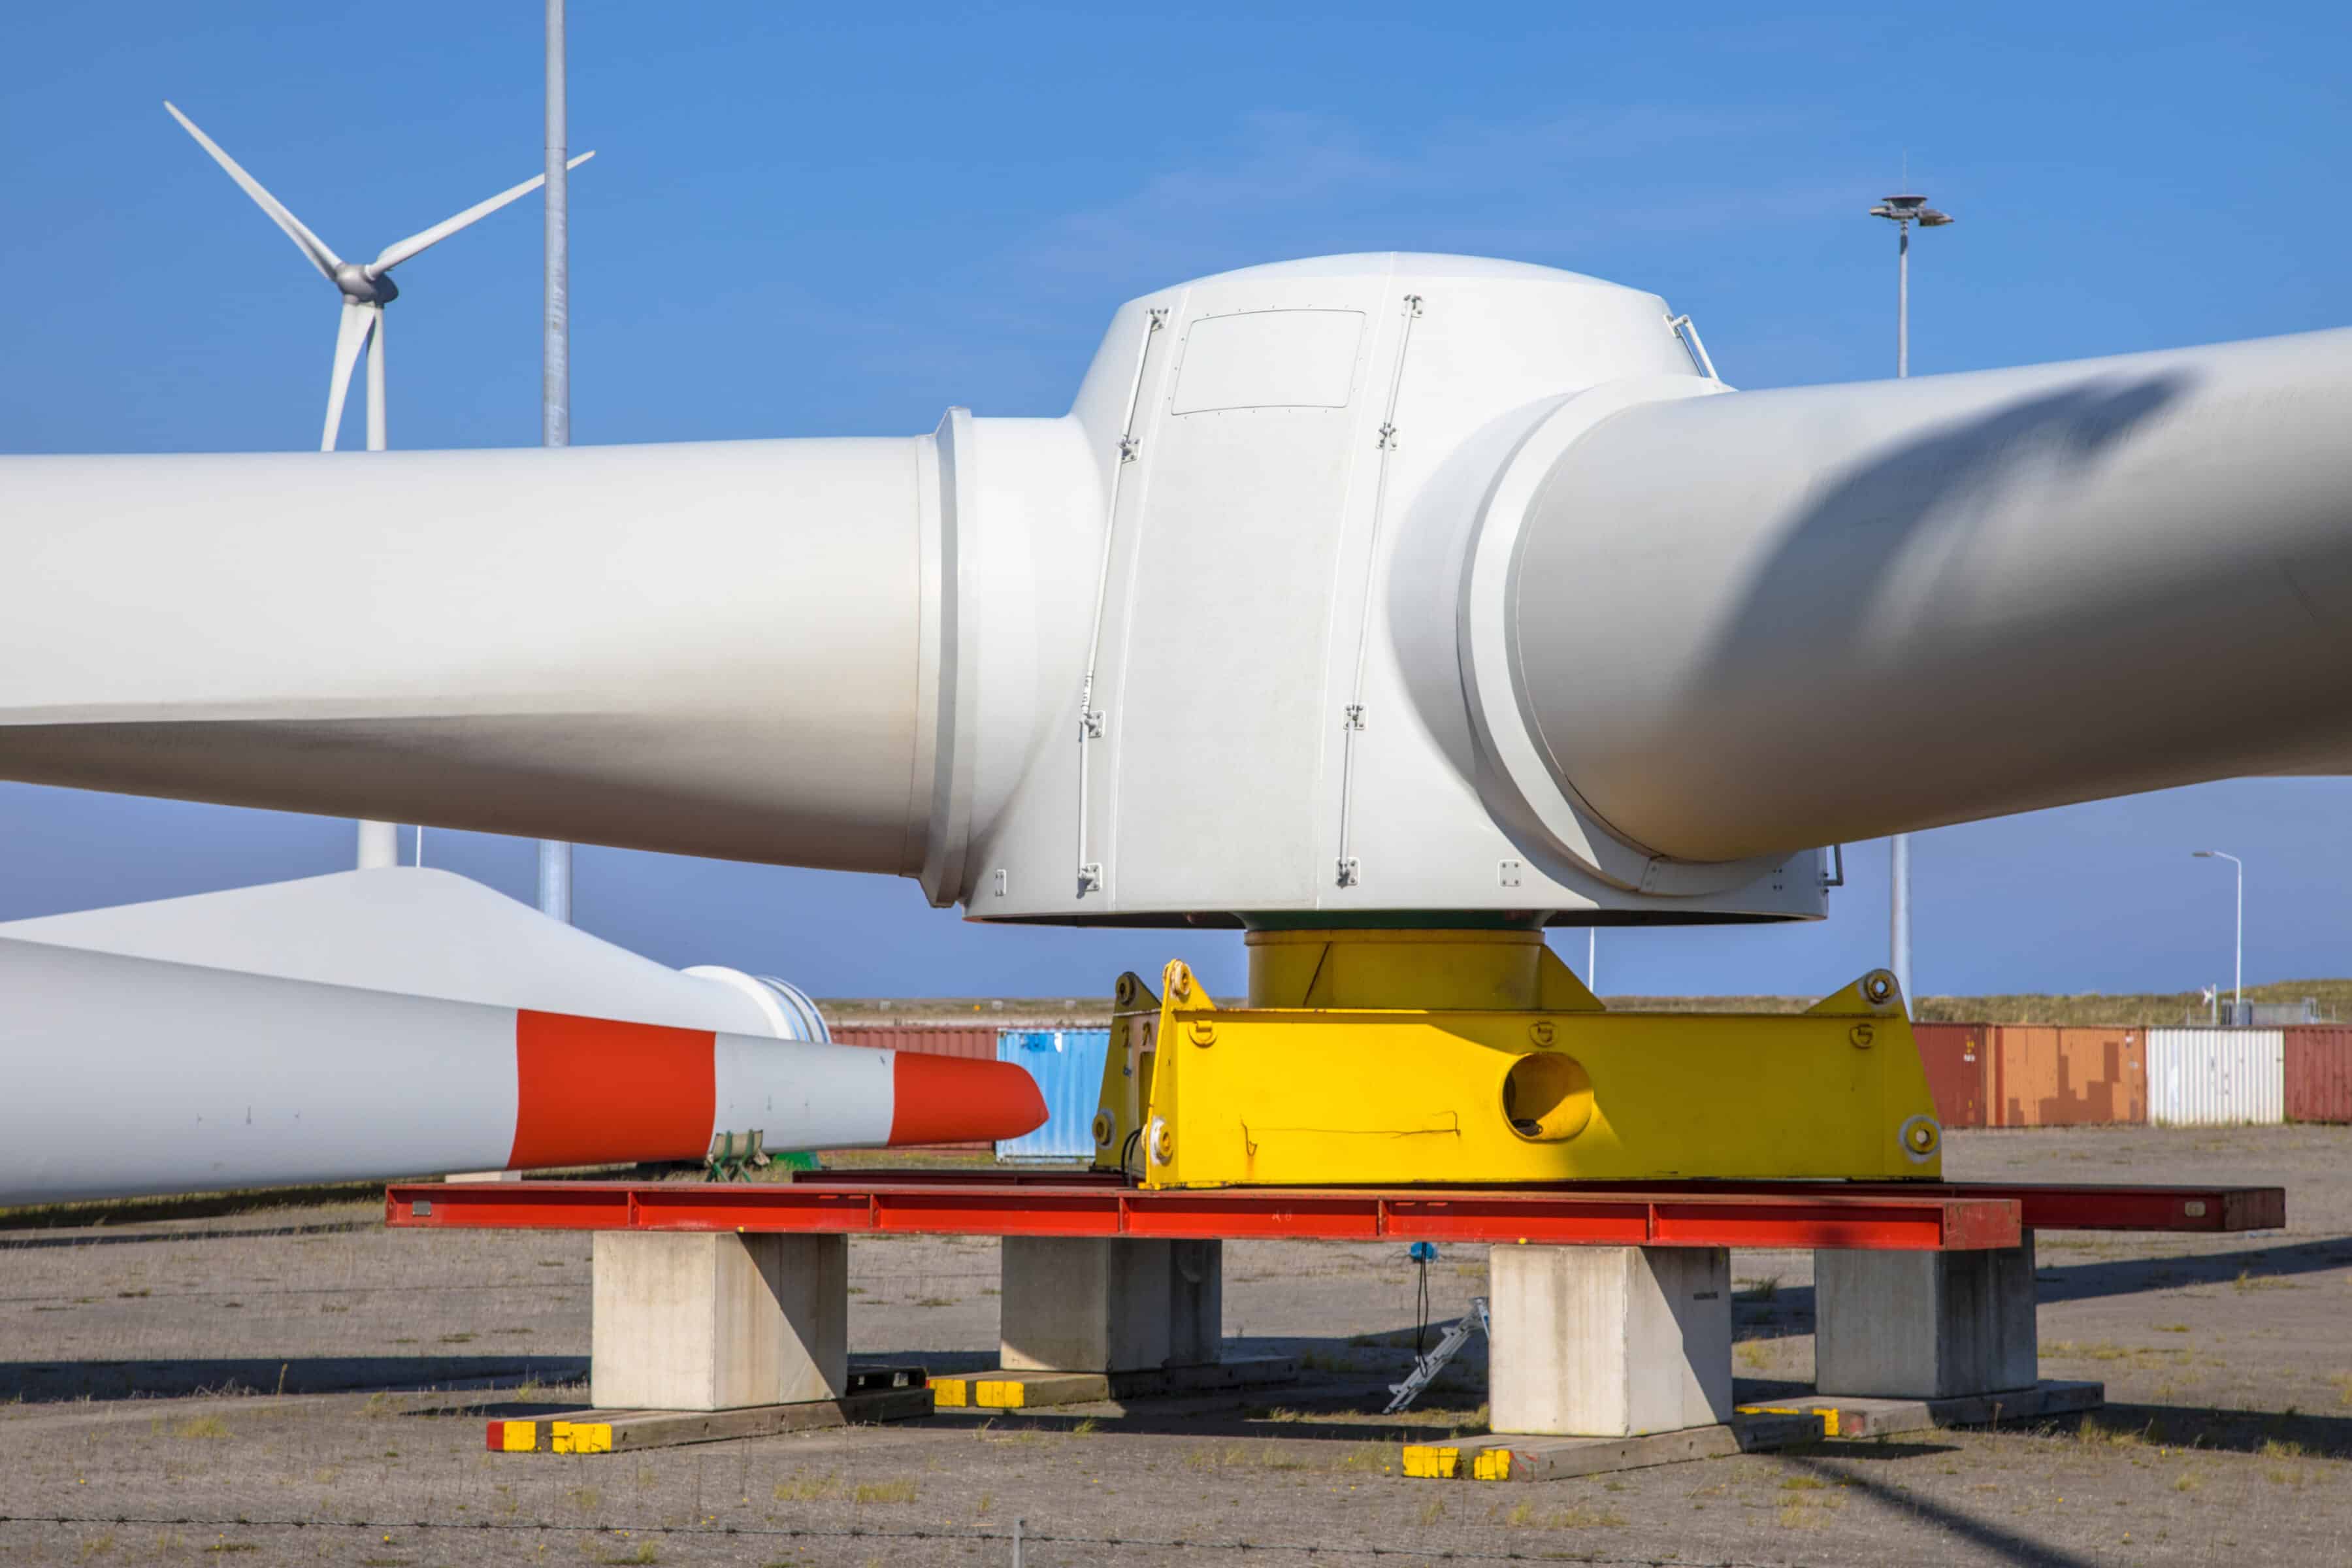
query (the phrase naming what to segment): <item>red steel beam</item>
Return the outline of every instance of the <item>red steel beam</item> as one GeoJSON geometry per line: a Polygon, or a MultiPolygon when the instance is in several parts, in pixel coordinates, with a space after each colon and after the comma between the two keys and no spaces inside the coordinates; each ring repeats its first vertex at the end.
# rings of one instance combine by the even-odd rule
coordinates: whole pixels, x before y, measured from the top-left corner
{"type": "MultiPolygon", "coordinates": [[[[1956,1200],[1991,1198],[2015,1200],[2026,1228],[2229,1233],[2284,1227],[2286,1197],[2282,1187],[2059,1184],[1999,1183],[1858,1182],[1812,1180],[1548,1184],[1448,1189],[1456,1192],[1607,1195],[1619,1194],[1764,1196],[1837,1195],[1956,1200]]],[[[1125,1189],[1128,1182],[1116,1173],[962,1170],[881,1171],[837,1169],[794,1173],[794,1184],[852,1186],[905,1184],[960,1187],[1043,1186],[1125,1189]]],[[[1382,1193],[1399,1199],[1413,1196],[1415,1189],[1334,1188],[1327,1191],[1382,1193]]]]}
{"type": "Polygon", "coordinates": [[[1496,1243],[1928,1250],[1988,1248],[2017,1245],[2021,1230],[2014,1199],[1915,1194],[1606,1193],[1504,1190],[1225,1189],[1147,1192],[1109,1184],[905,1180],[891,1173],[878,1180],[777,1184],[555,1183],[396,1185],[387,1190],[387,1223],[398,1227],[1192,1237],[1365,1240],[1419,1239],[1496,1243]]]}

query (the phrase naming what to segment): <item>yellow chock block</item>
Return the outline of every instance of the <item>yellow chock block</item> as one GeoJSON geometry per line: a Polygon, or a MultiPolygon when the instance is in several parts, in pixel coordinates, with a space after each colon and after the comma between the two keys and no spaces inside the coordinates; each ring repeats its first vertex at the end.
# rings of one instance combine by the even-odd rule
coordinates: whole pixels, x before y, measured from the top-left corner
{"type": "Polygon", "coordinates": [[[1429,1445],[1405,1445],[1402,1449],[1402,1471],[1408,1478],[1453,1479],[1458,1478],[1460,1466],[1460,1451],[1458,1447],[1429,1445]]]}
{"type": "Polygon", "coordinates": [[[989,1408],[1020,1408],[1025,1405],[1026,1385],[1019,1380],[1001,1379],[976,1380],[972,1393],[977,1405],[989,1408]]]}
{"type": "Polygon", "coordinates": [[[932,1377],[929,1383],[933,1393],[935,1407],[969,1407],[972,1403],[970,1379],[961,1377],[932,1377]]]}
{"type": "Polygon", "coordinates": [[[1505,1481],[1510,1478],[1513,1452],[1506,1447],[1477,1450],[1473,1457],[1473,1479],[1484,1481],[1505,1481]]]}
{"type": "Polygon", "coordinates": [[[611,1452],[613,1445],[611,1424],[604,1422],[559,1422],[551,1423],[551,1450],[558,1453],[588,1454],[611,1452]]]}
{"type": "Polygon", "coordinates": [[[1835,1406],[1813,1406],[1806,1407],[1753,1405],[1736,1406],[1737,1413],[1746,1415],[1769,1414],[1788,1415],[1811,1415],[1822,1422],[1824,1436],[1834,1437],[1840,1435],[1840,1413],[1835,1406]]]}
{"type": "Polygon", "coordinates": [[[532,1452],[537,1445],[537,1423],[530,1421],[494,1420],[488,1423],[486,1432],[488,1449],[494,1452],[532,1452]]]}

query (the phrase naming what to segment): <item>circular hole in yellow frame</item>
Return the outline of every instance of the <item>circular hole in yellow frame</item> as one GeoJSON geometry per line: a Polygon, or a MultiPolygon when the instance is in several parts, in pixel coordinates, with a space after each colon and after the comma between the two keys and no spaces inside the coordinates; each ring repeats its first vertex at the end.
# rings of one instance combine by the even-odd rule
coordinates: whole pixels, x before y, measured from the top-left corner
{"type": "Polygon", "coordinates": [[[1575,1058],[1557,1052],[1538,1052],[1520,1057],[1507,1072],[1503,1085],[1503,1110],[1515,1134],[1526,1141],[1538,1142],[1564,1142],[1579,1135],[1588,1127],[1593,1114],[1593,1092],[1589,1074],[1575,1058]]]}

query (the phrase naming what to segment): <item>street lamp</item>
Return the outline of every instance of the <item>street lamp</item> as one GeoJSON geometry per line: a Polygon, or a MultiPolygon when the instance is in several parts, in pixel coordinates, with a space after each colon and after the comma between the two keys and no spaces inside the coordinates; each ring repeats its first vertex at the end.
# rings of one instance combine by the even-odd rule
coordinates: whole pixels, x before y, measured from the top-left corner
{"type": "MultiPolygon", "coordinates": [[[[1910,226],[1916,222],[1923,227],[1943,226],[1954,221],[1949,215],[1926,205],[1927,198],[1917,195],[1888,195],[1870,214],[1895,222],[1898,229],[1898,266],[1896,377],[1908,377],[1908,258],[1910,226]]],[[[1891,965],[1907,1005],[1912,996],[1909,835],[1898,833],[1890,839],[1891,859],[1890,936],[1891,965]]]]}
{"type": "Polygon", "coordinates": [[[2242,1003],[2243,865],[2239,857],[2210,849],[2192,851],[2193,858],[2222,858],[2231,861],[2235,868],[2236,883],[2236,912],[2235,966],[2233,984],[2233,1022],[2237,1022],[2242,1003]]]}

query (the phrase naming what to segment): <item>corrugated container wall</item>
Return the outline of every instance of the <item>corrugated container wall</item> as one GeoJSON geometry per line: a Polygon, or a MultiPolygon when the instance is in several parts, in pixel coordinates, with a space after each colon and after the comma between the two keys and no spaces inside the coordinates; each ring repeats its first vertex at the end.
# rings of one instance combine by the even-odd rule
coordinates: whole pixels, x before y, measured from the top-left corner
{"type": "Polygon", "coordinates": [[[2276,1028],[2185,1027],[2147,1030],[2150,1120],[2158,1125],[2217,1125],[2241,1123],[2278,1123],[2284,1119],[2284,1031],[2276,1028]]]}
{"type": "Polygon", "coordinates": [[[2001,1026],[1992,1031],[1989,1125],[2007,1127],[2140,1123],[2147,1120],[2148,1071],[2145,1031],[2124,1028],[2036,1026],[2001,1026]]]}
{"type": "Polygon", "coordinates": [[[1100,1102],[1101,1079],[1108,1046],[1108,1029],[1004,1030],[997,1036],[997,1059],[1024,1067],[1036,1081],[1049,1111],[1046,1122],[1023,1138],[997,1144],[998,1158],[1016,1160],[1089,1159],[1096,1151],[1092,1124],[1100,1102]]]}
{"type": "Polygon", "coordinates": [[[1913,1024],[1912,1030],[1940,1122],[1946,1127],[1986,1127],[1990,1026],[1982,1024],[1913,1024]]]}
{"type": "Polygon", "coordinates": [[[2352,1123],[2352,1027],[2338,1026],[2288,1026],[2284,1032],[2284,1115],[2292,1121],[2352,1123]]]}
{"type": "MultiPolygon", "coordinates": [[[[996,1060],[996,1029],[992,1026],[836,1023],[830,1027],[835,1043],[985,1060],[996,1060]]],[[[992,1145],[985,1142],[928,1145],[943,1152],[991,1152],[992,1145]]]]}

